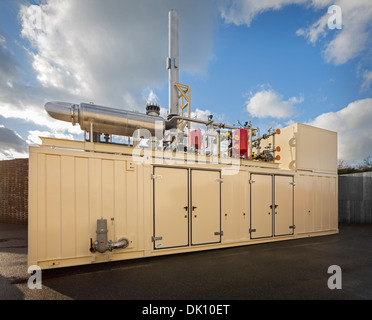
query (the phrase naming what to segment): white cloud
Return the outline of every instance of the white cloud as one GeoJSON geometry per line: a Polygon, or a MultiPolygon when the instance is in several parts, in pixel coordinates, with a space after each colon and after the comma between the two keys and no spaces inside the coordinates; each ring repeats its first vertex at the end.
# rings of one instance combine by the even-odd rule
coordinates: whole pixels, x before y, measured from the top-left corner
{"type": "Polygon", "coordinates": [[[309,28],[302,28],[296,31],[296,35],[300,36],[304,36],[314,45],[318,40],[320,36],[325,37],[328,20],[329,17],[326,15],[324,15],[309,28]]]}
{"type": "Polygon", "coordinates": [[[232,23],[238,25],[244,24],[249,26],[254,18],[258,15],[266,11],[273,10],[279,10],[288,5],[302,5],[306,8],[311,8],[315,10],[321,10],[322,15],[317,21],[310,26],[301,28],[296,32],[297,35],[306,37],[313,45],[320,39],[328,35],[332,35],[332,39],[326,42],[323,53],[324,60],[328,63],[332,63],[336,65],[341,65],[356,57],[360,56],[367,48],[371,47],[371,39],[370,35],[372,26],[372,5],[370,0],[267,0],[263,1],[249,0],[231,0],[226,2],[222,1],[220,5],[221,14],[226,23],[232,23]],[[333,16],[328,13],[328,7],[332,5],[336,5],[340,7],[342,11],[342,30],[329,30],[327,23],[329,18],[333,16]]]}
{"type": "Polygon", "coordinates": [[[54,138],[63,139],[73,140],[74,138],[75,137],[71,134],[66,134],[61,132],[55,131],[53,132],[47,131],[31,130],[27,132],[29,133],[27,140],[27,143],[31,145],[35,145],[43,143],[42,142],[40,138],[41,137],[50,137],[54,138]]]}
{"type": "Polygon", "coordinates": [[[297,31],[297,35],[304,35],[310,42],[314,44],[318,41],[320,37],[324,37],[329,34],[334,35],[333,39],[326,43],[323,53],[324,58],[327,63],[332,63],[336,65],[341,65],[356,57],[360,56],[371,44],[370,32],[372,31],[372,6],[370,0],[357,0],[353,1],[345,0],[335,0],[332,4],[339,6],[342,11],[342,30],[329,30],[327,23],[331,16],[325,9],[330,4],[326,2],[318,5],[325,8],[324,15],[315,23],[311,26],[297,31]]]}
{"type": "Polygon", "coordinates": [[[338,158],[351,163],[356,163],[364,159],[371,154],[372,146],[372,132],[371,128],[372,118],[372,98],[367,98],[369,99],[358,100],[351,103],[346,107],[336,112],[325,113],[320,115],[308,124],[318,127],[338,132],[338,158]]]}
{"type": "Polygon", "coordinates": [[[246,103],[246,108],[249,114],[254,117],[260,118],[264,118],[269,117],[279,119],[287,119],[295,115],[296,112],[295,105],[301,103],[305,100],[302,96],[296,97],[292,97],[285,101],[282,95],[269,88],[256,92],[255,94],[251,93],[250,97],[246,103]]]}
{"type": "Polygon", "coordinates": [[[70,123],[65,122],[61,121],[57,121],[49,117],[44,110],[43,106],[39,106],[27,105],[20,108],[16,108],[10,104],[0,104],[0,115],[5,118],[19,119],[35,124],[39,126],[43,126],[49,128],[53,132],[57,132],[61,133],[63,132],[67,132],[71,134],[80,134],[81,132],[79,126],[74,126],[70,123]]]}
{"type": "Polygon", "coordinates": [[[363,80],[362,89],[369,89],[370,87],[371,82],[372,84],[372,70],[366,70],[365,72],[364,70],[363,76],[363,80]]]}
{"type": "Polygon", "coordinates": [[[28,144],[22,138],[18,133],[1,125],[0,128],[0,160],[11,158],[26,157],[28,153],[28,144]]]}
{"type": "Polygon", "coordinates": [[[147,96],[146,101],[147,99],[147,103],[157,103],[157,104],[159,103],[159,99],[158,97],[152,89],[150,89],[147,96]]]}
{"type": "Polygon", "coordinates": [[[271,10],[280,10],[284,6],[291,4],[306,4],[309,0],[266,0],[262,1],[252,0],[232,0],[228,1],[222,1],[220,4],[221,17],[222,16],[226,23],[232,23],[238,25],[245,25],[249,26],[254,18],[258,15],[266,11],[271,10]]]}
{"type": "MultiPolygon", "coordinates": [[[[167,84],[168,73],[165,67],[165,61],[168,54],[168,10],[175,9],[179,10],[180,30],[180,66],[184,72],[204,74],[207,69],[208,63],[213,56],[213,34],[218,12],[213,0],[198,1],[164,0],[160,1],[144,0],[78,0],[42,0],[39,5],[21,5],[19,13],[22,37],[29,42],[22,45],[31,62],[30,69],[26,69],[24,62],[17,64],[18,57],[11,53],[6,46],[8,40],[0,34],[0,116],[7,118],[19,119],[40,127],[40,133],[57,137],[68,137],[82,133],[79,126],[74,127],[70,124],[49,118],[44,111],[44,104],[49,101],[63,101],[75,103],[90,102],[115,108],[144,111],[147,99],[157,99],[155,90],[167,84]],[[153,88],[144,97],[147,88],[153,88]]],[[[29,141],[38,142],[36,130],[29,132],[29,141]]],[[[158,101],[167,107],[168,101],[158,101]]],[[[166,116],[166,109],[162,108],[161,113],[166,116]]]]}
{"type": "Polygon", "coordinates": [[[33,45],[31,56],[38,80],[46,88],[63,88],[68,93],[81,96],[88,100],[101,104],[119,107],[130,102],[132,104],[122,106],[127,109],[134,109],[144,108],[141,91],[149,87],[161,87],[166,83],[167,77],[165,66],[165,59],[168,53],[168,10],[175,8],[179,10],[181,45],[180,65],[183,71],[200,73],[204,73],[212,56],[212,36],[214,20],[210,17],[217,12],[211,0],[203,1],[192,0],[187,2],[170,0],[157,1],[143,0],[132,1],[112,0],[103,1],[99,0],[45,0],[36,9],[35,5],[21,7],[20,15],[22,23],[22,36],[33,45]],[[35,24],[35,16],[41,21],[35,24]],[[199,50],[194,50],[196,45],[199,50]]]}

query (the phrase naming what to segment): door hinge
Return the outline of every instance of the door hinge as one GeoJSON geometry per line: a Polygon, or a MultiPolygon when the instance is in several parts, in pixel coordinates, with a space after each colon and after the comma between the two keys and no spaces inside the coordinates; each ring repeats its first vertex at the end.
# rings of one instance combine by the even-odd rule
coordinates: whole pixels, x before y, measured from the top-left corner
{"type": "Polygon", "coordinates": [[[252,184],[256,182],[255,180],[249,180],[249,183],[252,184]]]}
{"type": "Polygon", "coordinates": [[[223,231],[219,231],[221,232],[215,232],[214,235],[218,235],[223,236],[223,231]]]}
{"type": "Polygon", "coordinates": [[[157,241],[162,240],[162,239],[161,235],[160,237],[157,237],[153,236],[152,239],[153,242],[157,241]]]}
{"type": "Polygon", "coordinates": [[[223,183],[223,178],[219,178],[214,181],[219,182],[223,183]]]}
{"type": "Polygon", "coordinates": [[[249,229],[249,233],[256,232],[256,229],[249,229]]]}
{"type": "Polygon", "coordinates": [[[294,225],[288,227],[291,229],[295,229],[297,227],[294,225]]]}
{"type": "Polygon", "coordinates": [[[151,179],[153,180],[157,179],[161,179],[163,177],[160,175],[151,175],[151,179]]]}
{"type": "Polygon", "coordinates": [[[295,182],[290,182],[289,184],[293,186],[297,185],[296,184],[295,182]]]}

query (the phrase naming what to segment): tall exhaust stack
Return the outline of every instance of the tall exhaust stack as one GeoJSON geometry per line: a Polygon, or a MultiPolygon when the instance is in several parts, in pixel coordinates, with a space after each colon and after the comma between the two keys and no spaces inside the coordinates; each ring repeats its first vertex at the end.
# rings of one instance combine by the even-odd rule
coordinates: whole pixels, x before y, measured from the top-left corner
{"type": "Polygon", "coordinates": [[[167,68],[169,71],[169,115],[178,115],[178,92],[174,84],[179,82],[179,34],[178,30],[179,26],[178,12],[175,10],[170,10],[169,13],[169,55],[167,59],[167,68]]]}

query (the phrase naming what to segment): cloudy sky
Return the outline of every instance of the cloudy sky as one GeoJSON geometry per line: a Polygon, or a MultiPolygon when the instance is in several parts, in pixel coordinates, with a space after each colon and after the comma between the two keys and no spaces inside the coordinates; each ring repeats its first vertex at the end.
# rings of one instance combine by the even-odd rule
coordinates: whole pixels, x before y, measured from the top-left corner
{"type": "Polygon", "coordinates": [[[44,110],[44,103],[57,100],[76,103],[89,102],[121,109],[143,111],[148,100],[156,101],[164,108],[168,108],[168,77],[165,62],[168,51],[168,11],[173,8],[179,10],[180,28],[180,82],[191,86],[192,110],[200,116],[211,114],[229,124],[250,121],[264,132],[270,127],[283,127],[295,122],[305,123],[335,131],[339,133],[339,158],[351,163],[362,160],[372,154],[372,1],[365,0],[186,0],[0,0],[0,159],[27,157],[28,145],[37,144],[39,135],[82,140],[80,127],[48,118],[44,110]],[[337,5],[341,12],[332,10],[331,5],[337,5]],[[334,28],[338,22],[341,29],[334,28]]]}

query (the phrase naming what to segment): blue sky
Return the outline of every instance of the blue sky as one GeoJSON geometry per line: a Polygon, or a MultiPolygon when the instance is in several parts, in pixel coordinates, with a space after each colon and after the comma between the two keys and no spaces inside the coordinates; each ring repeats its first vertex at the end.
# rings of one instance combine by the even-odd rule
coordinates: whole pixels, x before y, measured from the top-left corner
{"type": "Polygon", "coordinates": [[[49,136],[72,139],[82,139],[80,128],[48,118],[44,111],[44,103],[55,100],[77,103],[91,102],[116,108],[143,111],[147,101],[153,98],[164,110],[168,108],[168,86],[165,59],[168,53],[167,42],[168,11],[174,8],[179,11],[180,25],[180,82],[191,87],[193,115],[204,117],[211,112],[218,120],[231,124],[250,121],[264,131],[271,127],[283,127],[294,122],[306,123],[339,132],[339,158],[354,164],[372,154],[372,46],[372,2],[368,0],[271,0],[267,1],[241,0],[191,1],[165,0],[107,0],[46,0],[42,1],[2,0],[0,7],[0,160],[27,156],[27,146],[40,142],[37,136],[49,136]],[[327,22],[333,16],[327,12],[330,5],[337,5],[342,11],[342,29],[329,29],[327,22]]]}

